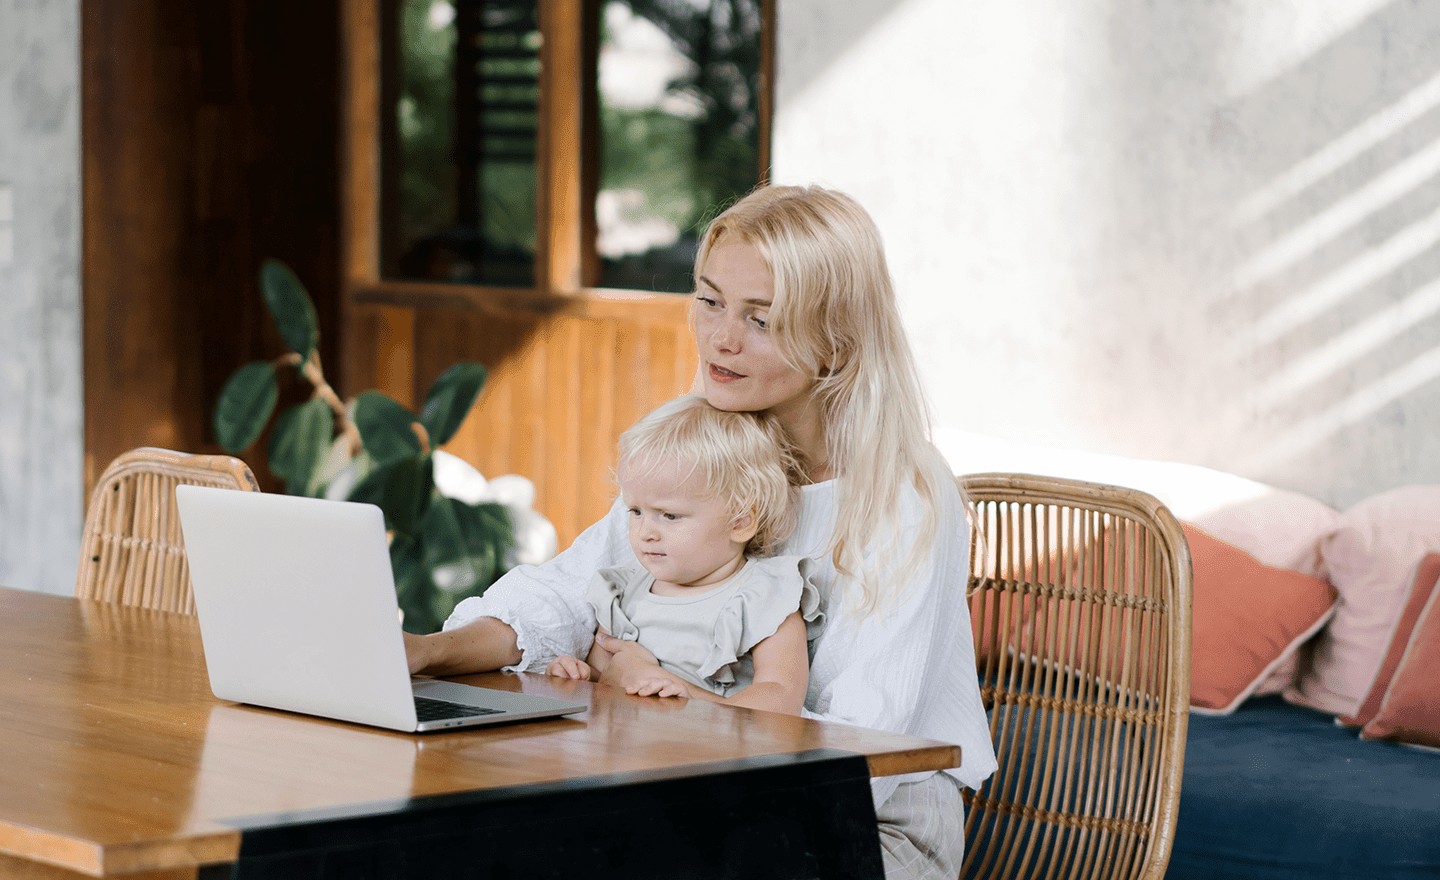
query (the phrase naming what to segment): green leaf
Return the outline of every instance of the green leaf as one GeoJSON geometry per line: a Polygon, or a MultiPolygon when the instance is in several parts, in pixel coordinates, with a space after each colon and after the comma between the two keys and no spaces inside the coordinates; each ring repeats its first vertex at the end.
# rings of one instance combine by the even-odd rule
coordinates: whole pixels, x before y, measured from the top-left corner
{"type": "Polygon", "coordinates": [[[384,490],[389,471],[393,465],[388,466],[373,466],[347,495],[347,500],[357,502],[374,504],[381,507],[384,499],[384,490]]]}
{"type": "Polygon", "coordinates": [[[333,439],[333,414],[323,399],[316,397],[304,403],[286,410],[277,420],[271,435],[268,453],[269,464],[272,471],[286,481],[288,494],[303,494],[315,469],[326,457],[333,439]]]}
{"type": "Polygon", "coordinates": [[[419,529],[425,544],[423,563],[436,587],[431,596],[431,609],[436,619],[444,621],[463,598],[482,595],[501,573],[504,555],[511,542],[512,528],[508,513],[501,504],[472,505],[445,497],[435,497],[419,529]]]}
{"type": "Polygon", "coordinates": [[[310,357],[318,342],[319,333],[317,316],[312,300],[295,274],[281,261],[272,258],[265,260],[261,267],[260,282],[263,296],[268,309],[287,345],[302,357],[302,363],[310,357]]]}
{"type": "Polygon", "coordinates": [[[392,529],[397,533],[416,534],[417,526],[424,517],[434,495],[433,462],[429,454],[402,459],[387,468],[380,506],[384,511],[392,529]]]}
{"type": "Polygon", "coordinates": [[[355,401],[353,418],[360,433],[364,449],[380,464],[384,465],[422,453],[420,442],[412,427],[415,418],[410,411],[382,393],[371,390],[362,393],[355,401]]]}
{"type": "Polygon", "coordinates": [[[226,383],[217,402],[213,422],[217,440],[227,452],[237,455],[255,442],[273,413],[278,400],[278,386],[274,365],[263,361],[246,364],[236,371],[226,383]]]}
{"type": "Polygon", "coordinates": [[[419,541],[407,535],[396,534],[392,540],[389,550],[397,594],[397,602],[403,614],[403,627],[406,631],[419,634],[428,634],[439,629],[443,619],[437,617],[432,610],[433,594],[438,592],[422,562],[423,547],[419,541]]]}
{"type": "Polygon", "coordinates": [[[487,370],[483,365],[472,362],[460,362],[447,369],[433,384],[421,409],[419,420],[428,433],[432,448],[440,447],[452,438],[473,406],[487,378],[487,370]]]}

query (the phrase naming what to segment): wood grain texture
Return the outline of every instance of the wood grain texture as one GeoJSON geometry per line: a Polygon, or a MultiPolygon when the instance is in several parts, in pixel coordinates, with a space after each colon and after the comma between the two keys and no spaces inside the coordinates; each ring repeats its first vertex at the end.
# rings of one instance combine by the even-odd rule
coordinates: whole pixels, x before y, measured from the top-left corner
{"type": "MultiPolygon", "coordinates": [[[[197,452],[220,452],[209,427],[214,402],[230,373],[247,361],[278,356],[285,348],[260,299],[256,275],[265,257],[285,259],[309,288],[320,316],[322,357],[328,364],[338,357],[339,49],[336,0],[297,4],[274,0],[140,0],[124,3],[84,0],[81,11],[83,327],[87,493],[100,469],[127,449],[147,445],[197,452]]],[[[273,486],[268,470],[260,465],[256,477],[273,486]]]]}
{"type": "Polygon", "coordinates": [[[610,687],[532,675],[485,674],[457,680],[587,702],[589,711],[562,719],[420,736],[400,734],[217,701],[211,697],[194,617],[0,588],[0,790],[0,857],[99,875],[192,868],[197,863],[233,860],[240,836],[221,819],[453,793],[609,774],[657,772],[739,758],[831,747],[867,756],[873,773],[899,773],[959,766],[959,749],[953,745],[704,702],[632,697],[610,687]]]}
{"type": "Polygon", "coordinates": [[[615,301],[593,310],[578,300],[576,309],[550,314],[476,307],[408,307],[389,304],[351,303],[349,345],[357,376],[413,407],[419,405],[433,380],[458,360],[474,360],[486,365],[490,375],[476,405],[445,449],[475,465],[487,478],[517,472],[536,483],[536,508],[555,524],[562,550],[581,531],[606,513],[615,492],[610,478],[619,435],[644,413],[690,388],[697,362],[682,308],[685,297],[655,305],[646,298],[629,303],[630,316],[615,301]],[[654,320],[660,310],[668,320],[654,320]]]}

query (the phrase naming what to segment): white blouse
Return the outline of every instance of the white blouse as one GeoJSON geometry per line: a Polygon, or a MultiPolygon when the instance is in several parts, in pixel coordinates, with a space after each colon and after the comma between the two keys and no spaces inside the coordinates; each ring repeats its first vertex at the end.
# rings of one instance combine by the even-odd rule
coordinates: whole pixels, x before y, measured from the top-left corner
{"type": "MultiPolygon", "coordinates": [[[[778,553],[815,558],[812,577],[821,594],[826,626],[815,644],[803,716],[954,743],[962,747],[962,766],[948,771],[967,787],[976,788],[997,768],[987,720],[979,694],[966,592],[969,526],[959,494],[946,471],[938,511],[937,535],[931,557],[886,611],[863,617],[846,609],[834,591],[836,571],[825,552],[833,523],[838,485],[831,481],[801,487],[797,529],[778,553]]],[[[582,533],[567,550],[541,566],[520,566],[506,573],[481,596],[461,601],[445,624],[447,631],[486,616],[500,619],[515,631],[523,659],[508,671],[542,671],[557,655],[586,656],[593,639],[597,619],[586,595],[591,578],[601,568],[635,562],[628,541],[626,513],[617,502],[604,518],[582,533]]],[[[916,529],[923,506],[912,486],[902,490],[902,535],[916,529]]],[[[926,773],[875,778],[872,783],[876,806],[884,803],[900,783],[925,777],[926,773]]]]}

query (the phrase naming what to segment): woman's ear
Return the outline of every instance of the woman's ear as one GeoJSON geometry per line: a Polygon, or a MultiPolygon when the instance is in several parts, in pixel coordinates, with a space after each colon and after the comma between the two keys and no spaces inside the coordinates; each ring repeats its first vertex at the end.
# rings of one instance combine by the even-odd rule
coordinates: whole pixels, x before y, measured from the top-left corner
{"type": "Polygon", "coordinates": [[[747,511],[736,517],[732,523],[732,531],[731,540],[736,543],[747,544],[754,537],[758,530],[756,519],[752,512],[747,511]]]}

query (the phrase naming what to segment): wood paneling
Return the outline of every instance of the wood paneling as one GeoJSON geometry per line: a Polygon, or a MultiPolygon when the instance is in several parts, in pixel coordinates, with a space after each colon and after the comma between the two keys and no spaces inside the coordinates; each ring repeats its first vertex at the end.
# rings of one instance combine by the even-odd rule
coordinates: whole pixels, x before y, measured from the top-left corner
{"type": "Polygon", "coordinates": [[[652,407],[689,389],[696,366],[687,320],[688,297],[588,289],[598,273],[593,251],[594,222],[586,194],[594,192],[593,131],[586,132],[585,116],[594,111],[592,64],[600,4],[570,0],[540,0],[540,19],[546,34],[543,44],[537,206],[539,217],[536,282],[532,289],[505,289],[382,279],[377,242],[384,221],[381,211],[381,18],[389,6],[380,0],[342,4],[345,85],[344,394],[375,387],[413,408],[420,404],[433,379],[455,362],[467,359],[485,364],[491,375],[476,407],[447,448],[476,466],[487,477],[516,472],[536,483],[536,508],[555,524],[561,549],[607,510],[614,493],[609,479],[619,434],[652,407]]]}
{"type": "MultiPolygon", "coordinates": [[[[81,0],[85,430],[87,485],[120,452],[145,444],[193,452],[218,452],[209,425],[215,399],[228,376],[245,361],[276,356],[285,350],[263,307],[256,281],[262,259],[275,256],[294,267],[316,301],[322,327],[321,353],[327,363],[338,362],[339,39],[337,0],[297,3],[286,0],[126,0],[81,0]]],[[[255,449],[247,455],[261,481],[273,482],[255,449]]]]}
{"type": "Polygon", "coordinates": [[[556,525],[561,548],[606,512],[614,492],[610,479],[619,434],[650,408],[689,389],[697,365],[683,313],[685,298],[675,297],[670,302],[648,303],[631,317],[614,314],[499,312],[480,309],[353,304],[348,342],[356,363],[369,364],[363,379],[411,406],[418,406],[435,377],[459,359],[480,361],[489,368],[489,379],[476,406],[446,449],[475,465],[487,477],[516,472],[536,483],[536,508],[556,525]]]}

